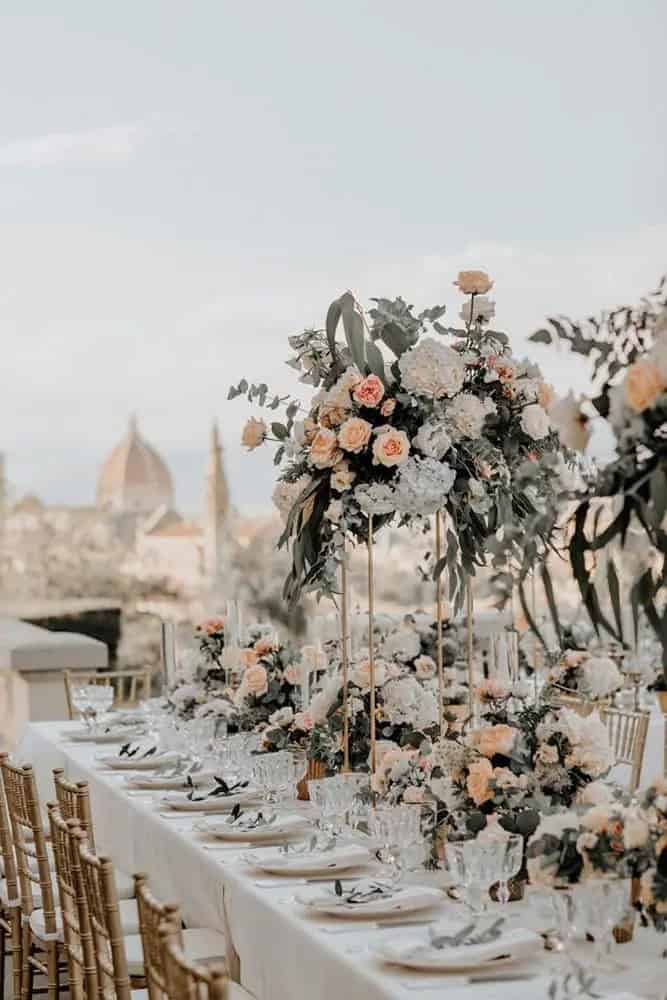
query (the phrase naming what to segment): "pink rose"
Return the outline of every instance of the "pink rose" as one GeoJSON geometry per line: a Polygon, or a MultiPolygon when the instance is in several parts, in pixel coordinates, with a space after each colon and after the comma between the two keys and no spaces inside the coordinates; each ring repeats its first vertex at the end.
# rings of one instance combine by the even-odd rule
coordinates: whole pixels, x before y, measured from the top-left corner
{"type": "Polygon", "coordinates": [[[310,712],[306,711],[306,712],[295,713],[293,724],[296,729],[306,732],[312,731],[314,724],[314,720],[310,712]]]}
{"type": "Polygon", "coordinates": [[[212,618],[201,623],[198,628],[201,631],[205,632],[209,635],[213,635],[224,631],[225,623],[223,618],[212,618]]]}
{"type": "Polygon", "coordinates": [[[383,417],[390,417],[393,413],[396,407],[396,399],[387,398],[382,404],[380,408],[380,412],[383,417]]]}
{"type": "Polygon", "coordinates": [[[640,413],[650,407],[662,393],[665,386],[658,366],[650,360],[638,360],[628,368],[624,385],[625,391],[625,397],[628,404],[635,412],[640,413]]]}
{"type": "Polygon", "coordinates": [[[383,398],[385,393],[384,385],[379,377],[375,374],[371,374],[362,380],[355,388],[353,392],[353,396],[355,400],[359,405],[367,407],[377,407],[383,398]]]}
{"type": "Polygon", "coordinates": [[[361,452],[367,445],[370,439],[372,427],[370,423],[358,417],[353,417],[345,421],[340,429],[339,434],[339,443],[341,448],[345,451],[355,453],[361,452]]]}
{"type": "Polygon", "coordinates": [[[268,429],[264,420],[252,417],[247,420],[242,433],[241,441],[242,445],[250,451],[258,447],[265,441],[268,434],[268,429]]]}
{"type": "Polygon", "coordinates": [[[463,294],[486,294],[493,286],[493,282],[485,272],[478,270],[460,271],[457,279],[454,283],[460,290],[463,294]]]}
{"type": "Polygon", "coordinates": [[[380,464],[386,467],[392,467],[404,464],[408,459],[410,448],[410,442],[405,432],[390,428],[377,435],[373,445],[373,464],[380,464]]]}
{"type": "Polygon", "coordinates": [[[260,657],[272,652],[276,648],[273,640],[265,638],[261,638],[255,643],[254,648],[258,655],[260,657]]]}
{"type": "Polygon", "coordinates": [[[262,696],[268,689],[268,677],[266,669],[260,664],[256,664],[247,668],[243,677],[243,685],[246,690],[257,697],[262,696]]]}

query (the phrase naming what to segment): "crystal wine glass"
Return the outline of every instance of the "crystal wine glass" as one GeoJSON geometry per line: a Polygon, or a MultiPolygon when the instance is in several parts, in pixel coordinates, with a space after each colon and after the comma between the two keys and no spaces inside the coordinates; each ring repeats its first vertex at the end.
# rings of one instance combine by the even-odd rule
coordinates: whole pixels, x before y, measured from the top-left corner
{"type": "Polygon", "coordinates": [[[501,874],[498,887],[498,902],[504,907],[510,900],[509,883],[520,872],[523,860],[523,838],[517,834],[510,834],[506,840],[500,842],[502,847],[501,854],[501,874]]]}

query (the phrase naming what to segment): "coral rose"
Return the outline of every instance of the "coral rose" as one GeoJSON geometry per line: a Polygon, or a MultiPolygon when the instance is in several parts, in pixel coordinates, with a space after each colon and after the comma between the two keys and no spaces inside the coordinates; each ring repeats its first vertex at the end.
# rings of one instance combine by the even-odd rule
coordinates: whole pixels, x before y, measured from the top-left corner
{"type": "Polygon", "coordinates": [[[361,418],[353,417],[345,421],[340,429],[339,434],[339,443],[341,448],[345,451],[355,453],[361,452],[367,445],[370,439],[372,428],[371,424],[361,418]]]}
{"type": "Polygon", "coordinates": [[[624,384],[627,403],[635,412],[640,413],[650,407],[662,393],[664,388],[664,383],[657,365],[653,362],[648,360],[639,360],[629,367],[624,384]]]}
{"type": "Polygon", "coordinates": [[[274,641],[272,639],[264,638],[260,638],[254,643],[254,648],[260,657],[271,653],[275,647],[274,641]]]}
{"type": "Polygon", "coordinates": [[[485,802],[492,798],[492,793],[490,787],[490,781],[493,776],[493,769],[489,760],[482,759],[472,763],[469,767],[466,785],[468,793],[476,805],[480,806],[485,802]]]}
{"type": "Polygon", "coordinates": [[[298,664],[289,664],[284,671],[284,678],[286,682],[293,686],[295,686],[301,682],[301,666],[298,664]]]}
{"type": "Polygon", "coordinates": [[[485,272],[478,270],[460,271],[457,279],[454,283],[460,290],[463,294],[486,294],[493,286],[493,282],[485,272]]]}
{"type": "Polygon", "coordinates": [[[320,428],[316,434],[311,445],[309,455],[309,460],[312,465],[318,468],[325,468],[335,464],[340,454],[337,445],[337,437],[335,432],[327,428],[320,428]]]}
{"type": "Polygon", "coordinates": [[[421,804],[424,800],[424,789],[419,787],[409,786],[405,791],[403,795],[403,801],[407,804],[421,804]]]}
{"type": "Polygon", "coordinates": [[[410,442],[405,432],[396,430],[390,428],[384,431],[377,436],[373,445],[374,464],[380,464],[387,467],[399,466],[407,461],[410,449],[410,442]]]}
{"type": "Polygon", "coordinates": [[[268,691],[268,677],[266,669],[260,664],[256,664],[247,668],[243,677],[243,686],[245,690],[259,698],[268,691]]]}
{"type": "Polygon", "coordinates": [[[383,398],[385,393],[384,386],[381,379],[376,374],[371,374],[362,380],[355,388],[353,392],[353,398],[359,405],[367,407],[377,407],[383,398]]]}
{"type": "Polygon", "coordinates": [[[264,420],[250,417],[244,426],[241,438],[241,444],[249,450],[253,450],[262,444],[265,440],[268,434],[268,429],[264,420]]]}
{"type": "Polygon", "coordinates": [[[213,618],[204,622],[199,626],[199,630],[205,632],[209,635],[213,635],[224,631],[225,623],[223,618],[213,618]]]}

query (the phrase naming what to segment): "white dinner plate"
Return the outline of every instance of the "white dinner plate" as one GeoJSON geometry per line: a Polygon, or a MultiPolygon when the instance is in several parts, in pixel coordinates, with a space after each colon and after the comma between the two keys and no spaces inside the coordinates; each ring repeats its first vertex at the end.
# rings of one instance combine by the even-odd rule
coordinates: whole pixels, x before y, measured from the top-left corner
{"type": "MultiPolygon", "coordinates": [[[[248,788],[228,796],[215,797],[194,801],[187,797],[187,793],[180,791],[171,792],[161,798],[160,803],[161,808],[168,808],[176,811],[191,812],[229,813],[236,805],[247,805],[258,802],[260,795],[258,789],[248,788]]],[[[201,789],[197,794],[204,794],[205,790],[201,789]]]]}
{"type": "Polygon", "coordinates": [[[172,761],[176,763],[178,756],[175,752],[169,751],[154,754],[149,757],[141,756],[142,750],[135,756],[131,757],[99,753],[95,758],[97,763],[114,770],[151,771],[172,761]]]}
{"type": "Polygon", "coordinates": [[[275,848],[257,849],[243,858],[247,863],[267,873],[281,875],[299,875],[332,874],[363,866],[370,862],[370,853],[365,849],[355,845],[344,845],[329,851],[303,854],[283,854],[275,848]]]}
{"type": "Polygon", "coordinates": [[[97,734],[94,734],[83,727],[62,734],[63,738],[71,742],[94,743],[99,744],[125,742],[139,738],[144,733],[144,728],[137,726],[115,726],[111,727],[105,727],[105,730],[97,734]]]}
{"type": "Polygon", "coordinates": [[[413,913],[442,903],[444,897],[441,890],[422,886],[406,886],[393,892],[391,896],[384,898],[371,899],[363,903],[347,903],[343,897],[337,897],[332,888],[317,888],[303,890],[295,894],[296,901],[312,912],[330,916],[360,919],[374,919],[379,917],[413,913]]]}
{"type": "Polygon", "coordinates": [[[254,842],[265,840],[277,840],[303,830],[308,824],[308,819],[302,815],[294,814],[277,815],[274,821],[260,827],[248,828],[241,823],[229,824],[226,819],[204,819],[194,825],[194,829],[199,832],[207,834],[221,840],[231,841],[254,842]]]}
{"type": "MultiPolygon", "coordinates": [[[[128,789],[138,790],[169,791],[187,791],[189,787],[185,773],[180,774],[173,777],[166,777],[157,773],[155,774],[148,774],[126,775],[124,783],[128,789]]],[[[212,772],[199,772],[190,776],[195,787],[199,787],[209,785],[213,779],[212,772]]]]}
{"type": "Polygon", "coordinates": [[[425,940],[414,939],[410,942],[402,941],[383,941],[376,948],[376,953],[386,962],[419,971],[463,972],[473,970],[483,970],[517,962],[543,951],[543,942],[539,934],[523,928],[516,928],[503,934],[495,941],[484,944],[435,949],[425,940]]]}

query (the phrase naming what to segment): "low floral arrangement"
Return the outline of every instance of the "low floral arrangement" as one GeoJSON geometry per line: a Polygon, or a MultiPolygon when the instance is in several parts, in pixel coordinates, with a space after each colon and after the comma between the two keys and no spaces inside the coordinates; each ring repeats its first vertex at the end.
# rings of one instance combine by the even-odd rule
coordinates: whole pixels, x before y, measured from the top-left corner
{"type": "Polygon", "coordinates": [[[199,717],[213,716],[233,721],[236,713],[222,664],[225,641],[225,624],[223,618],[211,618],[197,625],[195,629],[195,637],[199,645],[199,652],[189,650],[182,654],[179,661],[175,680],[167,694],[167,705],[173,713],[183,720],[199,717]]]}
{"type": "Polygon", "coordinates": [[[248,628],[247,644],[241,651],[241,663],[240,682],[234,694],[234,702],[239,713],[240,727],[245,730],[255,729],[268,723],[271,716],[284,709],[291,709],[293,713],[299,708],[301,695],[300,685],[301,677],[301,666],[293,649],[275,639],[271,626],[256,625],[248,628]]]}
{"type": "Polygon", "coordinates": [[[293,563],[284,592],[291,602],[304,590],[334,593],[346,534],[364,543],[393,518],[406,525],[444,510],[447,514],[446,556],[434,570],[438,575],[447,564],[451,591],[458,602],[462,599],[464,577],[485,561],[486,543],[499,526],[521,521],[549,489],[553,468],[540,460],[561,451],[547,412],[554,397],[536,365],[513,358],[506,334],[488,328],[496,306],[486,295],[494,283],[482,271],[463,271],[455,283],[467,299],[461,311],[462,327],[446,327],[440,322],[446,308],[439,305],[416,314],[402,299],[377,299],[367,316],[349,291],[333,302],[328,310],[325,330],[309,330],[288,340],[294,353],[287,363],[318,391],[298,420],[302,406],[288,397],[271,396],[265,384],[249,385],[246,379],[230,389],[229,398],[244,395],[253,403],[275,409],[285,406],[285,423],[252,418],[243,430],[242,443],[251,450],[270,440],[277,442],[276,465],[285,462],[273,497],[286,523],[281,543],[291,546],[293,563]],[[516,491],[513,473],[519,466],[530,470],[516,491]],[[345,333],[344,345],[335,338],[340,322],[345,333]]]}
{"type": "Polygon", "coordinates": [[[609,698],[623,687],[624,678],[613,659],[607,656],[592,654],[584,650],[569,650],[562,655],[558,663],[549,670],[545,678],[547,686],[546,697],[550,693],[549,689],[553,688],[555,693],[559,691],[570,693],[592,700],[601,700],[609,698]]]}

